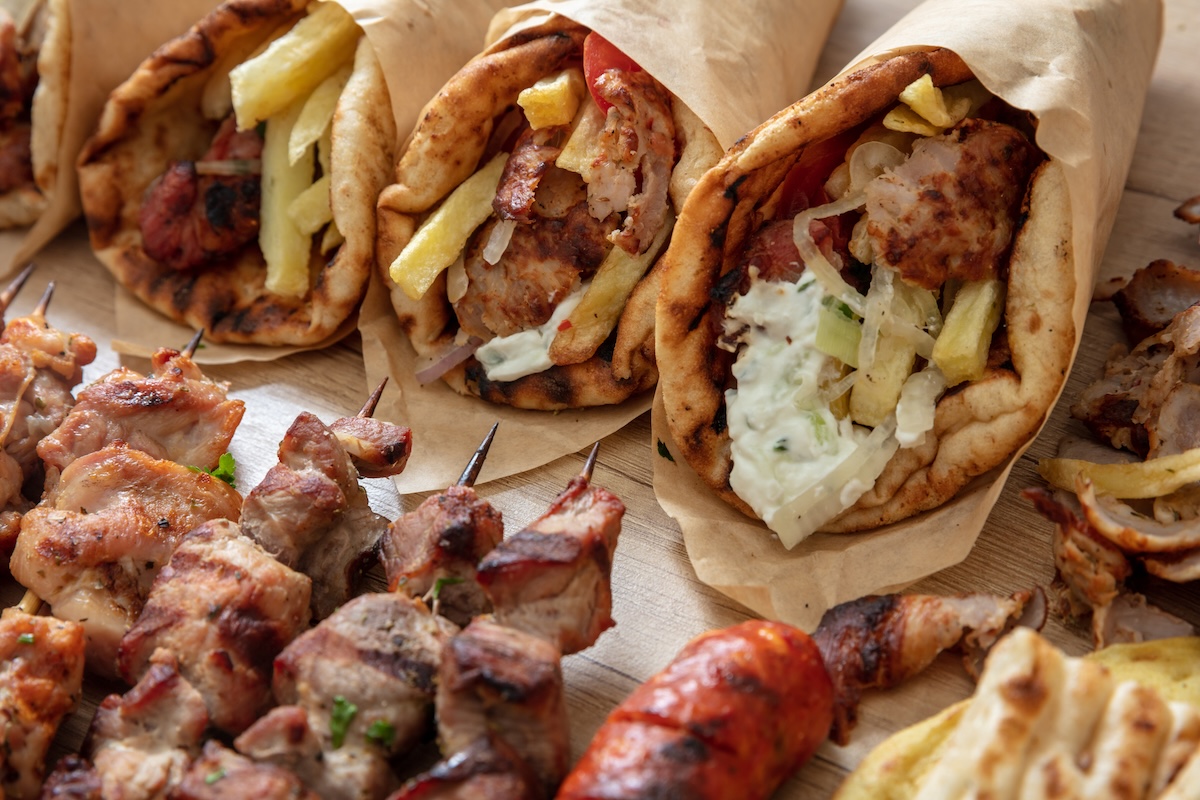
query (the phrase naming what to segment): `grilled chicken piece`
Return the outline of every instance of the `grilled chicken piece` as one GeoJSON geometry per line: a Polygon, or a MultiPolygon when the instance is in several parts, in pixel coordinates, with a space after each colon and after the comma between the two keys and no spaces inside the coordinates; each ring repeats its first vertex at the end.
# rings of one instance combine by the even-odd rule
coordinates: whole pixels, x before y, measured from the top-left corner
{"type": "Polygon", "coordinates": [[[518,137],[506,162],[493,203],[493,210],[498,219],[528,223],[532,221],[532,213],[540,182],[547,171],[553,168],[569,133],[569,126],[551,126],[539,129],[525,128],[518,137]]]}
{"type": "Polygon", "coordinates": [[[270,706],[273,659],[287,644],[308,627],[311,579],[276,561],[228,520],[216,520],[204,523],[184,537],[154,581],[140,617],[121,641],[118,651],[118,669],[127,682],[133,683],[150,667],[152,654],[161,647],[175,653],[180,673],[203,696],[212,725],[233,735],[241,732],[270,706]]]}
{"type": "Polygon", "coordinates": [[[279,447],[279,461],[246,497],[241,516],[241,530],[287,566],[309,575],[313,582],[312,606],[315,619],[323,619],[351,597],[355,584],[374,557],[376,545],[387,529],[387,520],[371,510],[352,460],[333,431],[314,415],[304,411],[293,421],[279,447]]]}
{"type": "Polygon", "coordinates": [[[1034,148],[1020,131],[1006,124],[973,118],[964,120],[941,136],[918,139],[907,161],[867,184],[865,213],[867,231],[877,263],[897,269],[906,281],[934,291],[949,278],[972,280],[1003,276],[1026,185],[1036,162],[1034,148]]]}
{"type": "Polygon", "coordinates": [[[493,603],[495,619],[501,624],[534,634],[554,644],[564,654],[574,653],[592,645],[603,631],[614,625],[611,615],[611,566],[625,508],[621,501],[605,489],[592,486],[586,477],[576,476],[550,506],[548,511],[522,531],[505,539],[479,563],[477,579],[493,603]]]}
{"type": "Polygon", "coordinates": [[[179,784],[170,795],[171,800],[321,800],[320,796],[306,787],[299,778],[287,770],[271,764],[255,762],[223,746],[214,739],[205,744],[201,757],[192,763],[179,784]]]}
{"type": "Polygon", "coordinates": [[[387,800],[537,800],[542,797],[540,785],[527,764],[501,739],[495,733],[489,733],[436,765],[428,771],[408,781],[400,791],[387,800]]]}
{"type": "Polygon", "coordinates": [[[204,699],[179,673],[175,655],[164,649],[153,655],[149,668],[136,685],[123,695],[110,695],[98,706],[82,750],[89,757],[102,787],[102,797],[106,800],[149,800],[167,797],[170,791],[181,782],[190,762],[198,755],[208,721],[204,699]]]}
{"type": "Polygon", "coordinates": [[[541,796],[551,797],[567,772],[569,752],[568,730],[560,654],[553,644],[530,634],[510,628],[487,618],[477,619],[450,641],[444,651],[438,675],[437,700],[438,739],[442,752],[450,757],[470,749],[482,737],[494,733],[535,773],[541,796]]]}
{"type": "Polygon", "coordinates": [[[1035,593],[1026,591],[1007,598],[982,594],[948,597],[913,595],[870,596],[836,606],[825,613],[814,636],[835,690],[834,720],[829,739],[844,746],[857,720],[857,707],[863,690],[891,688],[924,670],[940,652],[961,643],[972,660],[967,662],[969,671],[973,669],[975,654],[970,651],[989,648],[1023,613],[1035,593]]]}
{"type": "Polygon", "coordinates": [[[188,355],[163,347],[152,357],[152,376],[146,377],[126,368],[118,368],[80,392],[75,406],[57,429],[38,444],[37,452],[46,463],[49,481],[76,459],[118,441],[158,458],[207,470],[215,468],[221,455],[227,452],[230,441],[244,413],[244,403],[226,398],[227,385],[208,380],[188,355]]]}
{"type": "Polygon", "coordinates": [[[613,212],[627,212],[622,227],[608,236],[611,242],[631,254],[645,253],[665,223],[669,209],[668,189],[675,158],[675,129],[670,93],[646,72],[609,69],[596,78],[593,87],[598,96],[611,104],[599,142],[599,154],[591,166],[588,182],[588,203],[593,218],[603,219],[613,212]]]}
{"type": "Polygon", "coordinates": [[[365,416],[339,418],[329,426],[351,459],[360,476],[371,478],[391,477],[402,472],[411,452],[411,433],[410,428],[365,416]]]}
{"type": "MultiPolygon", "coordinates": [[[[308,712],[299,706],[279,706],[270,711],[236,739],[234,745],[239,752],[259,762],[270,763],[286,769],[297,776],[305,786],[317,793],[324,800],[383,800],[400,784],[379,747],[371,743],[345,743],[337,749],[322,749],[322,743],[310,724],[308,712]]],[[[379,727],[380,739],[384,738],[388,728],[379,727]]]]}
{"type": "Polygon", "coordinates": [[[1148,458],[1180,452],[1200,445],[1200,427],[1194,424],[1195,410],[1200,404],[1200,306],[1192,306],[1177,314],[1168,326],[1157,334],[1142,341],[1128,354],[1117,354],[1106,363],[1103,377],[1085,388],[1071,408],[1072,416],[1083,421],[1100,438],[1110,440],[1115,447],[1128,449],[1148,458]]]}
{"type": "Polygon", "coordinates": [[[359,709],[344,731],[344,743],[353,745],[374,744],[385,757],[401,754],[419,742],[429,729],[438,665],[445,642],[458,631],[450,622],[431,614],[423,603],[395,593],[371,593],[354,598],[313,629],[296,638],[275,660],[273,690],[279,704],[300,706],[308,712],[310,724],[324,751],[334,751],[331,718],[337,697],[359,709]],[[387,737],[369,736],[373,725],[392,731],[387,737]]]}
{"type": "Polygon", "coordinates": [[[480,561],[500,543],[503,537],[502,515],[468,486],[451,486],[446,491],[428,498],[415,510],[403,515],[389,525],[386,536],[381,540],[381,558],[388,581],[388,588],[418,599],[432,591],[439,580],[444,582],[438,593],[438,612],[460,626],[468,624],[473,618],[490,610],[490,602],[476,579],[476,568],[480,561]]]}
{"type": "Polygon", "coordinates": [[[0,798],[35,797],[45,774],[45,758],[61,721],[76,705],[81,695],[84,663],[84,636],[82,627],[75,623],[48,617],[31,616],[13,607],[0,614],[0,798]]]}
{"type": "Polygon", "coordinates": [[[1111,297],[1120,313],[1124,330],[1131,342],[1139,342],[1158,333],[1170,324],[1177,314],[1200,301],[1200,272],[1167,260],[1156,260],[1135,272],[1127,284],[1111,297]]]}
{"type": "Polygon", "coordinates": [[[117,443],[73,461],[40,505],[26,514],[10,565],[14,578],[51,605],[57,618],[81,621],[87,636],[88,667],[107,677],[116,677],[116,652],[119,641],[139,615],[157,572],[168,560],[182,536],[209,519],[236,519],[242,502],[239,494],[224,481],[117,443]]]}

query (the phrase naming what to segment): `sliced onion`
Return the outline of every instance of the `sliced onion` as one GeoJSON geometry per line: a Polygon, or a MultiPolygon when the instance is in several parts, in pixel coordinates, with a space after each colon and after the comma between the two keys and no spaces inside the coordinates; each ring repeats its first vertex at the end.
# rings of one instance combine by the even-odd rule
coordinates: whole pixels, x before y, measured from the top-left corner
{"type": "Polygon", "coordinates": [[[233,160],[221,160],[199,161],[194,163],[195,172],[199,175],[226,176],[238,176],[261,175],[262,171],[262,159],[235,159],[233,160]]]}
{"type": "Polygon", "coordinates": [[[793,238],[805,266],[821,284],[825,292],[843,302],[858,315],[862,316],[865,298],[845,281],[837,270],[820,251],[812,237],[809,226],[812,221],[836,216],[858,209],[863,203],[863,196],[858,194],[800,212],[794,219],[793,238]]]}
{"type": "Polygon", "coordinates": [[[887,321],[883,329],[885,336],[894,337],[903,341],[916,351],[916,353],[927,360],[931,358],[936,340],[933,336],[915,325],[898,320],[894,313],[887,321]]]}
{"type": "Polygon", "coordinates": [[[850,175],[850,195],[862,193],[868,183],[886,171],[902,164],[908,156],[892,145],[882,141],[867,141],[856,147],[849,161],[850,175]]]}
{"type": "Polygon", "coordinates": [[[921,444],[927,432],[933,428],[937,402],[946,388],[946,378],[936,366],[930,365],[925,369],[909,376],[904,383],[896,409],[896,437],[902,448],[921,444]]]}
{"type": "Polygon", "coordinates": [[[415,375],[417,381],[422,385],[430,383],[440,378],[450,370],[472,356],[483,343],[480,338],[472,336],[464,344],[454,346],[431,365],[420,370],[415,375]]]}
{"type": "Polygon", "coordinates": [[[489,265],[496,265],[507,249],[518,221],[509,219],[500,219],[493,227],[487,243],[483,250],[483,258],[489,265]]]}
{"type": "Polygon", "coordinates": [[[460,252],[457,258],[447,270],[447,282],[446,286],[447,298],[450,303],[457,303],[465,294],[469,286],[469,278],[466,272],[464,253],[460,252]]]}
{"type": "Polygon", "coordinates": [[[859,373],[856,371],[852,371],[837,381],[818,390],[817,401],[822,406],[827,407],[839,398],[849,392],[855,383],[859,373]]]}
{"type": "Polygon", "coordinates": [[[858,368],[863,371],[869,371],[874,363],[879,337],[889,319],[893,316],[892,309],[894,297],[894,270],[882,265],[876,265],[872,271],[872,280],[864,304],[862,331],[858,352],[858,368]]]}
{"type": "Polygon", "coordinates": [[[873,487],[875,482],[899,447],[899,443],[895,437],[896,421],[892,415],[878,426],[839,464],[817,483],[778,510],[768,525],[779,537],[785,548],[790,549],[856,502],[861,495],[873,487]]]}

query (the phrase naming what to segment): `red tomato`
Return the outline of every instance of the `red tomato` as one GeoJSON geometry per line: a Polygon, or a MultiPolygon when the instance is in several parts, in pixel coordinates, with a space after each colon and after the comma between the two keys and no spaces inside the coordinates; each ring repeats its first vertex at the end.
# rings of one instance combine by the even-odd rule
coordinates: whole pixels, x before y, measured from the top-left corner
{"type": "Polygon", "coordinates": [[[606,113],[612,104],[598,96],[595,87],[596,79],[606,71],[612,69],[634,72],[643,71],[639,65],[596,32],[590,32],[585,38],[583,46],[583,66],[586,82],[594,100],[601,111],[606,113]]]}
{"type": "Polygon", "coordinates": [[[796,165],[790,170],[784,181],[777,218],[788,219],[808,208],[828,202],[823,186],[834,169],[843,162],[846,152],[858,137],[860,132],[857,128],[807,146],[796,165]]]}

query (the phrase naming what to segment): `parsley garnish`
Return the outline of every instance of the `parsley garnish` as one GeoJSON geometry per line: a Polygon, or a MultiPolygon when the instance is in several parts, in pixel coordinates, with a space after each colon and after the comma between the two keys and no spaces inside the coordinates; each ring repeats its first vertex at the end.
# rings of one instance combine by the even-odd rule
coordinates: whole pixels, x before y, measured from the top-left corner
{"type": "MultiPolygon", "coordinates": [[[[236,463],[234,458],[230,453],[226,452],[219,457],[217,466],[212,470],[207,472],[214,477],[225,482],[236,489],[235,478],[236,463]]],[[[201,468],[190,464],[187,469],[197,472],[206,472],[201,468]]]]}
{"type": "Polygon", "coordinates": [[[18,635],[17,641],[22,644],[33,644],[35,640],[34,634],[26,632],[18,635]]]}
{"type": "Polygon", "coordinates": [[[464,582],[464,578],[456,576],[440,577],[436,579],[431,594],[432,599],[436,601],[440,598],[440,593],[444,587],[457,584],[464,582]]]}
{"type": "Polygon", "coordinates": [[[657,448],[659,456],[665,458],[674,463],[674,459],[663,440],[659,439],[657,443],[657,448]]]}
{"type": "Polygon", "coordinates": [[[339,695],[334,697],[330,720],[330,730],[333,748],[337,749],[341,747],[344,741],[348,728],[358,711],[357,706],[347,701],[344,696],[339,695]]]}
{"type": "Polygon", "coordinates": [[[212,785],[226,776],[226,770],[222,767],[220,767],[206,775],[205,780],[205,784],[212,785]]]}
{"type": "Polygon", "coordinates": [[[367,739],[385,748],[389,748],[393,743],[395,735],[395,729],[393,725],[385,720],[375,720],[369,727],[366,733],[367,739]]]}

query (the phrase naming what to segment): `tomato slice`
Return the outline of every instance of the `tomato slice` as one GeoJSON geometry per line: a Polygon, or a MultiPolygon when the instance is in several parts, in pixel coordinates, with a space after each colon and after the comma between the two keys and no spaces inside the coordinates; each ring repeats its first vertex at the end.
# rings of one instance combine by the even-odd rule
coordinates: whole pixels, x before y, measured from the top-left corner
{"type": "Polygon", "coordinates": [[[845,158],[846,152],[859,136],[859,130],[855,128],[822,141],[808,145],[797,163],[789,172],[784,181],[777,218],[788,219],[802,211],[829,201],[824,189],[824,185],[832,172],[845,158]]]}
{"type": "Polygon", "coordinates": [[[598,77],[608,70],[615,69],[631,72],[639,72],[643,69],[633,60],[593,30],[586,36],[583,45],[583,67],[586,81],[593,99],[602,112],[606,112],[613,105],[596,94],[595,83],[598,77]]]}

